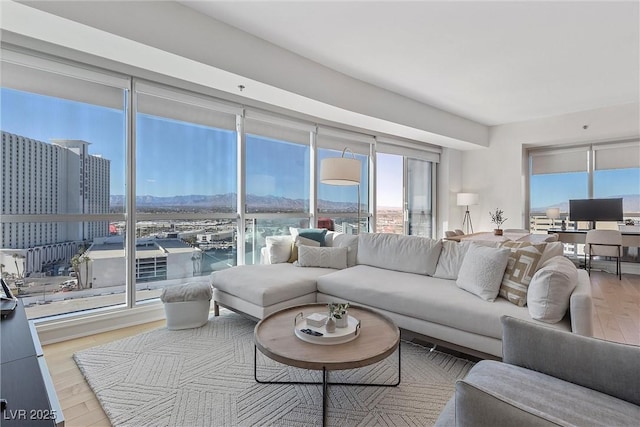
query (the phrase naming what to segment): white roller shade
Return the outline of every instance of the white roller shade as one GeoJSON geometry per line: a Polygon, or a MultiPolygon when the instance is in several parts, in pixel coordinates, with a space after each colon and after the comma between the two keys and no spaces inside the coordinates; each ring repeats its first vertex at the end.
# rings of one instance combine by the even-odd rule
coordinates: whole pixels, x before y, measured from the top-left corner
{"type": "Polygon", "coordinates": [[[640,141],[636,141],[631,143],[602,145],[594,146],[594,169],[597,170],[620,169],[627,168],[640,168],[640,141]]]}
{"type": "Polygon", "coordinates": [[[124,90],[129,88],[129,81],[127,77],[98,72],[11,51],[1,50],[2,58],[0,62],[0,80],[2,87],[32,93],[117,109],[123,109],[125,104],[125,94],[124,90]]]}
{"type": "Polygon", "coordinates": [[[376,152],[390,154],[405,156],[411,158],[437,163],[439,163],[441,150],[440,148],[434,147],[414,141],[397,140],[388,138],[378,137],[376,145],[376,152]]]}
{"type": "Polygon", "coordinates": [[[245,113],[244,131],[248,134],[271,138],[276,140],[297,143],[305,145],[309,145],[311,132],[315,132],[315,125],[294,121],[254,111],[248,109],[245,113]]]}
{"type": "Polygon", "coordinates": [[[135,89],[137,112],[154,116],[162,117],[184,122],[198,124],[210,127],[231,130],[236,130],[236,115],[242,112],[240,107],[223,103],[210,99],[193,95],[177,90],[169,89],[148,84],[136,82],[135,89]]]}
{"type": "Polygon", "coordinates": [[[371,136],[350,132],[342,131],[330,128],[322,127],[318,127],[317,144],[318,148],[333,149],[331,150],[341,151],[346,147],[350,149],[353,153],[365,155],[369,156],[371,146],[375,143],[375,139],[371,136]]]}
{"type": "Polygon", "coordinates": [[[543,174],[578,172],[587,172],[588,160],[588,147],[579,147],[581,148],[572,149],[548,151],[531,153],[531,171],[532,175],[543,174]]]}

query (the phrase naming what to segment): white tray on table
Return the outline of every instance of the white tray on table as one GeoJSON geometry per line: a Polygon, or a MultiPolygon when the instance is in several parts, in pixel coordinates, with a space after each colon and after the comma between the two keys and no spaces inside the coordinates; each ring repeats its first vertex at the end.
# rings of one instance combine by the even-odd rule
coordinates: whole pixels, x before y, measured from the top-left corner
{"type": "Polygon", "coordinates": [[[295,321],[294,332],[297,337],[302,340],[310,343],[324,345],[333,345],[346,343],[355,339],[359,336],[360,328],[360,321],[352,316],[348,316],[348,326],[343,328],[336,327],[334,332],[330,333],[326,331],[326,327],[324,326],[319,327],[309,326],[306,320],[299,315],[298,314],[295,321]],[[300,331],[307,328],[324,334],[321,336],[315,336],[304,333],[300,331]]]}

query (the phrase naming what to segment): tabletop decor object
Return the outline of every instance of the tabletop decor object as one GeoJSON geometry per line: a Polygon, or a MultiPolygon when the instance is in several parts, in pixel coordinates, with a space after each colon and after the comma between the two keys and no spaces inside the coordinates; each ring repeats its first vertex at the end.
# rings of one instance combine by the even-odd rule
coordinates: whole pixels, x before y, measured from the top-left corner
{"type": "Polygon", "coordinates": [[[494,229],[494,234],[498,236],[503,235],[503,230],[499,227],[508,219],[503,217],[504,212],[500,208],[496,208],[495,212],[489,212],[489,214],[491,218],[491,222],[495,224],[496,224],[496,229],[494,229]]]}
{"type": "Polygon", "coordinates": [[[339,328],[343,328],[348,326],[348,314],[349,302],[345,303],[332,303],[328,304],[329,314],[331,318],[335,319],[335,326],[339,328]]]}

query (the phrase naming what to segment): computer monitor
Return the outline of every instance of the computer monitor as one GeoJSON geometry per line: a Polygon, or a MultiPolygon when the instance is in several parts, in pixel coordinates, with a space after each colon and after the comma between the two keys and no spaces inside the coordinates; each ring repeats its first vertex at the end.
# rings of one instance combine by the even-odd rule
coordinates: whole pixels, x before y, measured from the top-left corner
{"type": "Polygon", "coordinates": [[[577,199],[569,201],[569,219],[572,221],[623,221],[623,198],[601,198],[599,199],[577,199]]]}

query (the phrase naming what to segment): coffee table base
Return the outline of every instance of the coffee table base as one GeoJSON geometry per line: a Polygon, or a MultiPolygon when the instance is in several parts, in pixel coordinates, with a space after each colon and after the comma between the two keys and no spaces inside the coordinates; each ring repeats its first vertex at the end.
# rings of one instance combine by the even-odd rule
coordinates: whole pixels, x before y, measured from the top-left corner
{"type": "Polygon", "coordinates": [[[254,344],[254,378],[257,383],[264,384],[280,384],[303,385],[323,385],[323,406],[322,425],[326,426],[327,391],[329,385],[347,386],[388,387],[397,387],[401,381],[401,345],[398,345],[397,349],[398,357],[398,377],[397,382],[390,384],[366,383],[353,383],[331,382],[327,381],[328,371],[324,366],[322,370],[322,382],[287,381],[267,381],[258,379],[257,372],[257,348],[254,344]]]}

